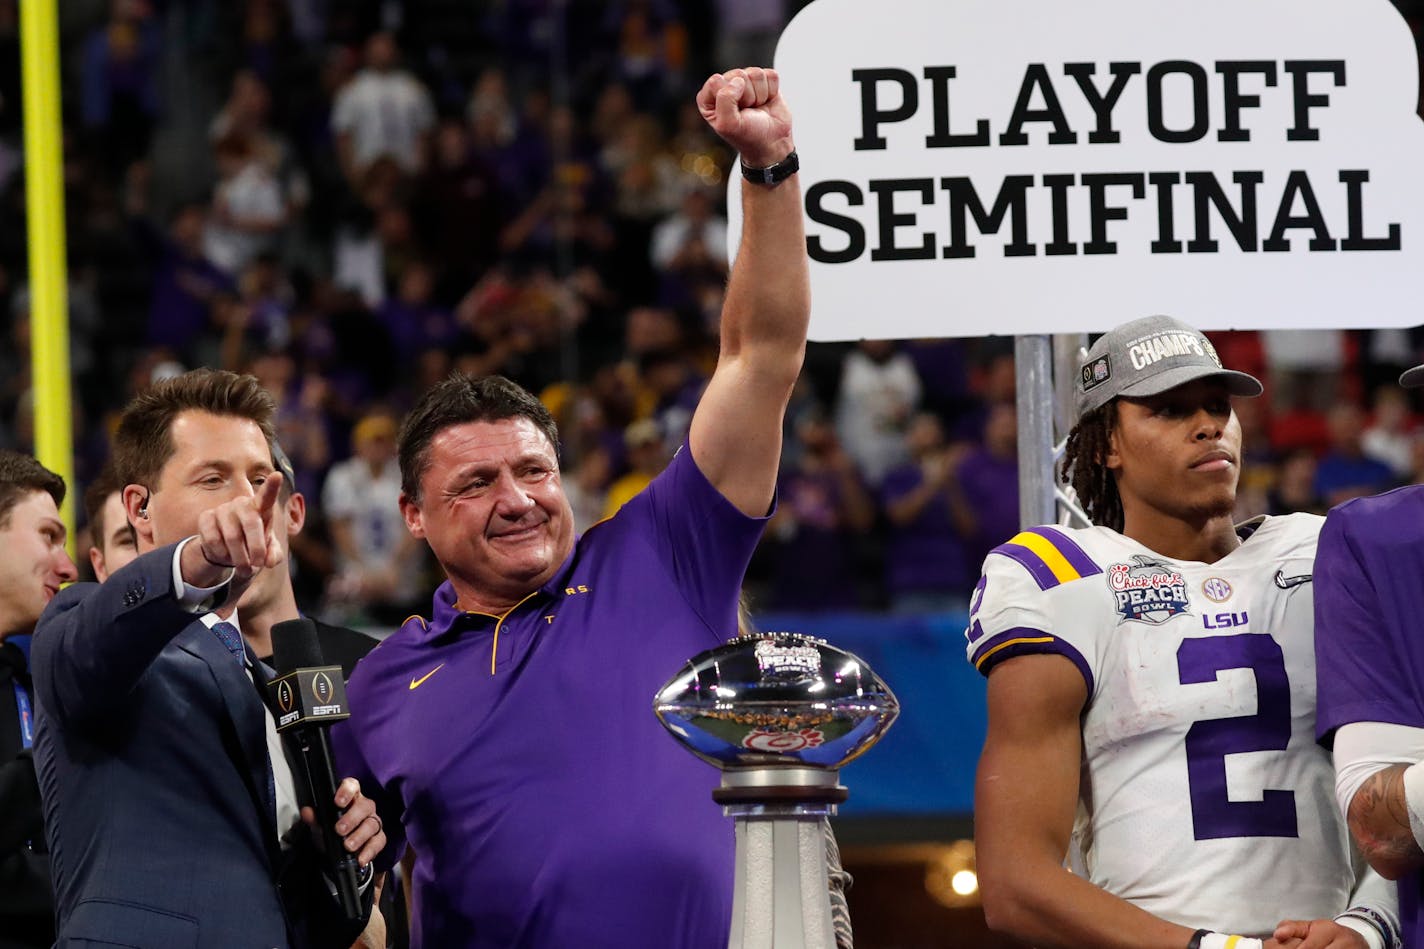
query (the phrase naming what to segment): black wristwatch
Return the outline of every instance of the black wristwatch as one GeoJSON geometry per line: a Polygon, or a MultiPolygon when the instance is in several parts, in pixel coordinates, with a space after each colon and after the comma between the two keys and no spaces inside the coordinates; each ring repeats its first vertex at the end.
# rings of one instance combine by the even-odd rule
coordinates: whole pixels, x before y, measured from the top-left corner
{"type": "Polygon", "coordinates": [[[799,170],[799,159],[797,153],[794,149],[786,157],[772,165],[762,168],[752,168],[743,161],[740,163],[743,176],[749,181],[760,185],[773,186],[788,178],[799,170]]]}

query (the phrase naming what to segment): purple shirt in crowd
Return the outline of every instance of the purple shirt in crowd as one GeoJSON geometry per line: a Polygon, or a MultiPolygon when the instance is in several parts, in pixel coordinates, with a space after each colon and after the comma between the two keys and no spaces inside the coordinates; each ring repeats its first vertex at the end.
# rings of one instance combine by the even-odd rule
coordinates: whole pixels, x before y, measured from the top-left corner
{"type": "MultiPolygon", "coordinates": [[[[1424,610],[1424,488],[1413,485],[1370,498],[1354,499],[1332,510],[1321,533],[1313,573],[1316,617],[1317,689],[1317,736],[1327,746],[1340,726],[1358,722],[1374,722],[1424,728],[1424,638],[1418,630],[1424,610]]],[[[1418,870],[1399,879],[1401,930],[1405,946],[1424,947],[1424,916],[1421,912],[1424,878],[1418,870]]]]}
{"type": "Polygon", "coordinates": [[[692,656],[736,634],[736,603],[745,568],[765,522],[742,514],[703,477],[685,444],[668,468],[614,517],[589,529],[555,577],[501,618],[458,610],[448,581],[435,594],[432,620],[413,617],[358,665],[348,689],[353,716],[332,732],[340,772],[356,776],[377,805],[391,843],[378,863],[383,869],[399,858],[407,839],[415,851],[413,947],[657,947],[661,949],[724,949],[729,929],[734,873],[732,826],[710,796],[719,774],[687,752],[659,725],[652,712],[652,696],[692,656]]]}
{"type": "MultiPolygon", "coordinates": [[[[892,595],[918,592],[949,593],[963,591],[966,597],[974,582],[969,573],[965,542],[956,529],[948,499],[941,490],[909,524],[890,527],[886,553],[885,578],[887,589],[892,595]]],[[[882,503],[887,506],[918,490],[925,480],[921,464],[913,463],[897,467],[888,472],[881,486],[882,503]]]]}
{"type": "Polygon", "coordinates": [[[977,569],[991,550],[1015,536],[1020,528],[1017,458],[999,458],[981,446],[967,456],[958,468],[958,478],[965,501],[974,512],[976,521],[976,536],[970,540],[969,562],[977,569]]]}

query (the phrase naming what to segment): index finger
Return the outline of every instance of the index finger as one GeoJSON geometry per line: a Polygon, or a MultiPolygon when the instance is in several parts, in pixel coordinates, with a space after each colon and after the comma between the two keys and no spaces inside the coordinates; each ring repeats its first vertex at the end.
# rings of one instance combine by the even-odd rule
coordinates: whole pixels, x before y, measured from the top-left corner
{"type": "Polygon", "coordinates": [[[268,524],[283,482],[283,474],[274,471],[265,478],[255,497],[254,502],[257,511],[262,517],[264,524],[268,524]]]}
{"type": "Polygon", "coordinates": [[[709,119],[716,113],[716,102],[717,94],[725,84],[726,81],[721,74],[714,74],[708,78],[696,97],[697,105],[704,117],[709,119]]]}

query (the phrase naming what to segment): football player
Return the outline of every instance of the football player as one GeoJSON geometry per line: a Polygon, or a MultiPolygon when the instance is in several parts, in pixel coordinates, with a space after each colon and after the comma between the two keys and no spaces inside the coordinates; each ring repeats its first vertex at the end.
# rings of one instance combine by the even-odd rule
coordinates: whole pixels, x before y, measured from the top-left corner
{"type": "Polygon", "coordinates": [[[975,787],[978,867],[989,925],[1036,946],[1093,949],[1249,949],[1390,946],[1398,940],[1395,901],[1387,883],[1371,873],[1358,889],[1346,830],[1334,800],[1330,754],[1315,743],[1315,664],[1310,580],[1320,517],[1302,514],[1232,524],[1242,445],[1231,398],[1257,396],[1263,389],[1253,376],[1224,369],[1206,336],[1175,319],[1150,316],[1115,328],[1090,348],[1076,382],[1076,424],[1068,439],[1063,472],[1095,527],[1027,529],[990,553],[972,599],[968,659],[987,676],[989,726],[975,787]]]}

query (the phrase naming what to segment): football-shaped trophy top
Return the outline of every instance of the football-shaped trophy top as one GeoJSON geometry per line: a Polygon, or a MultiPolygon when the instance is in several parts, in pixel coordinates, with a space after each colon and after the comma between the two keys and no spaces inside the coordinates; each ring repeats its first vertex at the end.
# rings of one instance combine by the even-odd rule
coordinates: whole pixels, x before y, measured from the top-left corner
{"type": "Polygon", "coordinates": [[[836,770],[871,747],[891,725],[899,713],[899,702],[883,681],[857,656],[810,636],[785,631],[744,635],[694,657],[654,696],[654,712],[667,730],[695,755],[723,769],[789,766],[836,770]]]}

